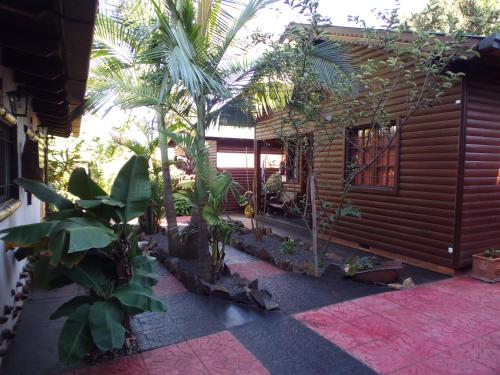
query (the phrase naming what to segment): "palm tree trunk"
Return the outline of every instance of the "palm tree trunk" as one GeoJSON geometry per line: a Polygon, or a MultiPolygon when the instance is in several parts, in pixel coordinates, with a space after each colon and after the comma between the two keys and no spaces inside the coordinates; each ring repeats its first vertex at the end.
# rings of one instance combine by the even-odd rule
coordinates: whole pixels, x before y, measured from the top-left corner
{"type": "MultiPolygon", "coordinates": [[[[211,258],[209,249],[208,226],[202,215],[202,210],[207,201],[205,189],[198,173],[196,173],[195,181],[199,199],[198,205],[198,209],[193,211],[193,218],[198,228],[198,236],[197,245],[198,249],[199,273],[200,277],[206,280],[210,280],[211,274],[211,258]]],[[[196,102],[197,108],[197,121],[196,136],[197,148],[199,152],[204,149],[205,145],[205,99],[200,96],[196,102]]]]}
{"type": "Polygon", "coordinates": [[[159,145],[161,156],[163,183],[163,196],[167,222],[167,233],[169,249],[169,254],[175,256],[179,256],[179,236],[173,194],[171,181],[167,139],[165,135],[165,126],[164,111],[160,108],[157,112],[157,121],[159,136],[159,145]]]}

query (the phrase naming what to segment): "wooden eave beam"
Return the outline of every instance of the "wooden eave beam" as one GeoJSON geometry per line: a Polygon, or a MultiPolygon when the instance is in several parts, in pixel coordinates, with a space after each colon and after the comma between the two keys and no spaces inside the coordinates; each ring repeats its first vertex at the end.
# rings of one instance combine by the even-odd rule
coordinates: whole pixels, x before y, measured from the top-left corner
{"type": "Polygon", "coordinates": [[[42,91],[53,94],[59,94],[64,92],[65,86],[65,81],[64,77],[59,77],[55,79],[46,79],[25,73],[19,72],[14,72],[14,80],[21,85],[36,89],[37,90],[42,91]]]}
{"type": "Polygon", "coordinates": [[[59,57],[54,56],[49,58],[40,57],[31,54],[10,49],[11,48],[4,48],[2,57],[4,65],[15,70],[27,73],[31,75],[46,79],[52,80],[63,76],[63,65],[59,57]]]}

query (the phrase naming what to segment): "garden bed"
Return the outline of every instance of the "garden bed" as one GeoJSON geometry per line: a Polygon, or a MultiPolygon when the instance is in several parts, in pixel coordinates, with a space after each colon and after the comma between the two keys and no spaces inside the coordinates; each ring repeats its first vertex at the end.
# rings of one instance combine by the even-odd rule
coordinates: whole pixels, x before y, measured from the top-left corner
{"type": "Polygon", "coordinates": [[[303,243],[296,241],[296,245],[291,253],[284,250],[284,243],[287,239],[276,234],[270,233],[269,229],[265,230],[268,234],[263,235],[261,241],[257,240],[252,232],[243,228],[232,236],[231,241],[232,246],[239,250],[272,264],[283,270],[302,274],[315,275],[314,268],[314,255],[312,251],[306,247],[303,243]]]}
{"type": "Polygon", "coordinates": [[[168,247],[165,236],[157,235],[151,244],[151,255],[155,256],[161,264],[167,268],[189,291],[199,294],[218,298],[266,310],[274,310],[279,308],[278,304],[272,300],[272,295],[267,290],[260,288],[258,280],[249,280],[236,273],[232,273],[227,265],[224,265],[221,278],[215,283],[211,283],[201,278],[197,260],[189,260],[171,256],[168,253],[168,247]]]}

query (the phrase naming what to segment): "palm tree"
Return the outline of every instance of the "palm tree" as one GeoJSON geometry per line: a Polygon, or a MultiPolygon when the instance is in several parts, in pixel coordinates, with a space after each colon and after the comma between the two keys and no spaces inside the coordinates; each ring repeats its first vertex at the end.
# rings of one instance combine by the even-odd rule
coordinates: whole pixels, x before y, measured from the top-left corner
{"type": "MultiPolygon", "coordinates": [[[[181,83],[189,94],[196,114],[196,121],[191,125],[195,131],[195,142],[199,153],[205,146],[205,131],[212,123],[235,125],[234,118],[248,122],[252,119],[250,112],[255,110],[255,103],[245,99],[245,93],[253,81],[262,82],[262,75],[257,74],[260,64],[268,62],[257,60],[249,64],[237,61],[234,57],[234,53],[239,47],[238,35],[257,12],[275,0],[250,0],[243,2],[236,0],[152,0],[158,21],[157,35],[158,39],[158,48],[149,55],[168,64],[172,81],[181,83]]],[[[318,80],[330,86],[339,76],[350,72],[350,67],[341,50],[334,42],[322,41],[308,51],[308,62],[318,70],[318,80]]],[[[208,269],[210,254],[208,250],[207,226],[200,209],[206,206],[209,198],[209,191],[204,192],[200,166],[198,165],[196,183],[199,192],[196,205],[199,209],[193,211],[198,229],[198,253],[202,264],[208,269]]],[[[286,101],[293,91],[289,89],[288,81],[260,94],[256,104],[269,110],[269,102],[277,103],[279,97],[286,101]]]]}
{"type": "Polygon", "coordinates": [[[165,136],[167,114],[170,119],[173,113],[169,113],[171,96],[179,95],[179,91],[174,90],[169,73],[161,63],[145,57],[145,55],[153,46],[154,40],[151,36],[154,29],[142,14],[142,22],[130,22],[130,12],[138,12],[145,9],[137,7],[129,11],[126,18],[120,10],[111,16],[101,14],[97,16],[92,57],[92,64],[88,84],[89,96],[85,104],[84,111],[95,112],[105,111],[106,115],[114,106],[124,109],[130,109],[147,108],[154,113],[156,126],[158,133],[158,145],[160,149],[163,180],[163,199],[167,221],[167,233],[169,240],[169,249],[174,255],[178,247],[178,230],[170,176],[167,140],[165,136]]]}

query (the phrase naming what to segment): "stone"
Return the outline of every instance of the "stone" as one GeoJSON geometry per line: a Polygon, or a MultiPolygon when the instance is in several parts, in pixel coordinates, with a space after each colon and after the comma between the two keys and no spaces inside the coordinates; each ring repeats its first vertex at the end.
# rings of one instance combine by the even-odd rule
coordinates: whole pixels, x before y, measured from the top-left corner
{"type": "Polygon", "coordinates": [[[231,300],[231,296],[229,292],[225,287],[216,285],[212,287],[210,294],[210,295],[214,297],[223,299],[227,300],[231,300]]]}
{"type": "Polygon", "coordinates": [[[227,264],[224,263],[223,268],[221,274],[223,276],[231,276],[231,272],[230,269],[227,264]]]}
{"type": "Polygon", "coordinates": [[[206,295],[210,295],[210,294],[212,290],[212,284],[204,280],[200,280],[200,290],[201,294],[206,295]]]}
{"type": "Polygon", "coordinates": [[[276,302],[271,299],[271,294],[266,290],[258,290],[252,289],[250,293],[251,296],[258,305],[268,311],[277,309],[279,306],[276,302]]]}
{"type": "Polygon", "coordinates": [[[405,287],[401,284],[397,283],[390,283],[386,285],[388,286],[387,287],[397,290],[405,289],[403,288],[405,287]]]}
{"type": "Polygon", "coordinates": [[[246,304],[253,304],[253,301],[250,295],[249,289],[245,288],[244,290],[237,292],[231,295],[231,298],[234,302],[246,304]]]}
{"type": "Polygon", "coordinates": [[[292,265],[292,270],[294,273],[303,274],[304,272],[304,268],[300,262],[296,261],[294,261],[292,265]]]}
{"type": "Polygon", "coordinates": [[[269,261],[273,259],[273,258],[265,248],[262,248],[258,250],[256,255],[257,255],[258,258],[263,260],[265,261],[269,261]]]}
{"type": "Polygon", "coordinates": [[[238,287],[242,287],[247,286],[250,282],[247,278],[243,277],[239,277],[238,282],[237,280],[237,285],[238,287]]]}
{"type": "Polygon", "coordinates": [[[282,260],[277,262],[277,267],[285,271],[293,271],[293,262],[289,260],[282,260]]]}
{"type": "Polygon", "coordinates": [[[200,290],[201,283],[199,278],[193,274],[189,272],[183,272],[183,277],[184,283],[186,287],[189,291],[195,292],[199,292],[200,290]]]}
{"type": "Polygon", "coordinates": [[[405,289],[407,289],[415,287],[415,284],[412,278],[410,277],[404,280],[402,284],[403,285],[405,289]]]}
{"type": "Polygon", "coordinates": [[[249,283],[248,284],[248,288],[253,289],[259,290],[258,289],[258,279],[255,279],[249,283]]]}
{"type": "Polygon", "coordinates": [[[316,276],[316,272],[315,267],[311,261],[307,260],[305,260],[303,265],[305,274],[312,276],[316,276]]]}
{"type": "Polygon", "coordinates": [[[340,280],[344,278],[345,274],[343,268],[335,264],[329,264],[325,269],[321,275],[321,277],[325,279],[340,280]]]}
{"type": "Polygon", "coordinates": [[[326,260],[327,260],[331,263],[337,264],[337,265],[341,263],[342,261],[342,257],[339,255],[333,252],[327,252],[324,256],[326,260]]]}

